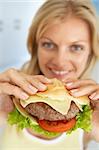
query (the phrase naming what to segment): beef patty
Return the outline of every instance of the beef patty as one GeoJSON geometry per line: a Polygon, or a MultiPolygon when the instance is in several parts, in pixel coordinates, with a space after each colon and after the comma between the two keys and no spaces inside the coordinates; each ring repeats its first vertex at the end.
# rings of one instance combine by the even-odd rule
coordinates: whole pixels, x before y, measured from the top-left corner
{"type": "Polygon", "coordinates": [[[79,111],[79,109],[74,102],[72,102],[69,110],[67,114],[65,115],[63,115],[52,108],[52,107],[45,103],[41,102],[36,102],[38,103],[32,103],[26,106],[25,110],[30,114],[36,117],[40,120],[44,120],[43,119],[51,121],[64,120],[69,120],[75,117],[79,111]]]}

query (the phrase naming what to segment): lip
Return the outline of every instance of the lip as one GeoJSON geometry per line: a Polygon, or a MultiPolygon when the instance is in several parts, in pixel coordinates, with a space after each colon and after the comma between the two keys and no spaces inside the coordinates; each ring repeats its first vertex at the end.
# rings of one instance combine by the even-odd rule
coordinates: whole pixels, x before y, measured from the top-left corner
{"type": "Polygon", "coordinates": [[[72,71],[73,70],[58,70],[50,68],[49,69],[51,73],[54,78],[61,79],[61,80],[65,78],[68,78],[70,75],[72,71]]]}
{"type": "Polygon", "coordinates": [[[60,76],[65,75],[69,73],[69,71],[61,70],[57,70],[51,69],[52,72],[57,75],[62,75],[60,76]]]}

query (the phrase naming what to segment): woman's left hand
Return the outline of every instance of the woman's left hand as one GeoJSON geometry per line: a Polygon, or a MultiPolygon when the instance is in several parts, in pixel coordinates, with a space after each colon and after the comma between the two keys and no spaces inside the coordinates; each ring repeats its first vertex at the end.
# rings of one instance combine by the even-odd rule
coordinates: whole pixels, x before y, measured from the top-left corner
{"type": "Polygon", "coordinates": [[[99,142],[99,83],[98,85],[95,81],[88,79],[84,80],[78,80],[71,82],[67,83],[66,86],[67,89],[70,90],[71,94],[76,97],[85,96],[83,95],[88,95],[89,99],[90,97],[91,102],[94,107],[94,109],[92,117],[92,131],[89,133],[85,133],[84,136],[84,142],[85,140],[84,144],[86,145],[88,144],[90,140],[96,140],[94,141],[99,142]]]}
{"type": "Polygon", "coordinates": [[[86,95],[90,98],[91,101],[94,106],[94,109],[99,110],[99,84],[97,83],[93,80],[89,79],[84,79],[86,80],[80,79],[82,80],[78,80],[71,82],[73,81],[66,83],[66,87],[69,91],[70,90],[71,95],[75,96],[73,97],[78,97],[86,95]]]}

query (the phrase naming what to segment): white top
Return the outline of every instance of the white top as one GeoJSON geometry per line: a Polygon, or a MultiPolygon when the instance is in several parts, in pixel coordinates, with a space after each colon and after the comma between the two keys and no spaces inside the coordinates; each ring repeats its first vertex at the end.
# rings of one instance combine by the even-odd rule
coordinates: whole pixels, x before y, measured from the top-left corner
{"type": "Polygon", "coordinates": [[[83,131],[79,129],[72,133],[73,134],[67,135],[65,134],[67,133],[64,133],[59,137],[55,139],[51,140],[44,140],[36,137],[29,134],[25,128],[23,131],[19,132],[17,131],[15,125],[14,127],[10,126],[7,126],[1,138],[2,142],[1,140],[2,143],[0,147],[0,150],[30,150],[28,149],[33,150],[81,150],[83,149],[82,140],[83,135],[83,131]]]}

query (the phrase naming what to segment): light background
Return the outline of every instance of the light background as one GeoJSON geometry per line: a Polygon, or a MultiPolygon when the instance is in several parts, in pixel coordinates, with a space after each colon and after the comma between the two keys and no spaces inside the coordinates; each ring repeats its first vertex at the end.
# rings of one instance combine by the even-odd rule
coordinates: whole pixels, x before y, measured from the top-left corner
{"type": "MultiPolygon", "coordinates": [[[[33,17],[35,13],[40,6],[44,1],[44,0],[21,0],[0,0],[0,72],[1,72],[9,68],[9,67],[13,67],[20,68],[24,62],[26,62],[29,58],[30,57],[28,52],[26,44],[28,31],[33,17]]],[[[92,78],[98,82],[99,82],[99,64],[98,62],[92,74],[92,78]]],[[[96,142],[91,142],[91,143],[89,146],[88,150],[99,150],[99,144],[94,143],[96,142]]],[[[97,14],[99,14],[98,10],[99,8],[99,0],[93,0],[93,2],[97,10],[97,14]]],[[[1,132],[2,132],[1,128],[0,131],[1,132]]]]}

